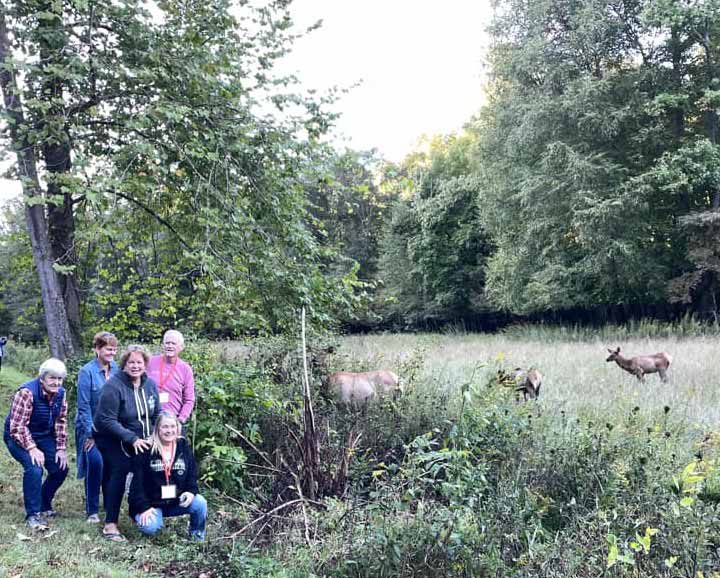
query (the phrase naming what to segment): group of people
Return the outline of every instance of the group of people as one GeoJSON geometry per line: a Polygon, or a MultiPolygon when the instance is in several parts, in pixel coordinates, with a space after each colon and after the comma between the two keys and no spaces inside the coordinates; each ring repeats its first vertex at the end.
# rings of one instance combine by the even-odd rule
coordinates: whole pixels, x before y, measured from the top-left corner
{"type": "MultiPolygon", "coordinates": [[[[195,388],[192,367],[178,357],[185,345],[182,333],[170,329],[163,337],[162,354],[151,357],[142,345],[128,345],[115,363],[119,340],[111,333],[103,331],[96,334],[93,341],[94,359],[82,367],[78,374],[75,431],[78,477],[84,480],[87,523],[100,523],[99,504],[102,490],[104,513],[103,537],[120,543],[126,540],[118,525],[123,496],[128,493],[129,515],[143,534],[152,535],[160,530],[166,517],[189,515],[189,538],[204,541],[208,505],[198,490],[196,462],[188,442],[182,435],[184,425],[190,417],[195,404],[195,388]]],[[[15,394],[4,426],[4,440],[12,457],[23,466],[23,494],[27,525],[34,530],[46,530],[50,519],[58,515],[52,506],[53,498],[68,474],[67,435],[68,404],[63,383],[68,371],[61,360],[50,358],[39,367],[38,378],[21,385],[15,394]]]]}

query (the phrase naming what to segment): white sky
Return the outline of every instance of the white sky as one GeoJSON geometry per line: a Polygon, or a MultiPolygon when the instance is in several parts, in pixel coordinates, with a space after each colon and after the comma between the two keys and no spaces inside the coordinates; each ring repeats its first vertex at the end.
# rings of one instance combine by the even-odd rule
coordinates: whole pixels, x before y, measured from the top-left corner
{"type": "Polygon", "coordinates": [[[299,41],[285,64],[290,71],[296,71],[306,87],[325,89],[334,85],[348,87],[362,80],[361,85],[343,97],[337,108],[343,115],[337,123],[338,130],[350,139],[348,146],[360,150],[376,148],[389,160],[399,161],[408,153],[421,135],[457,131],[483,104],[482,64],[486,43],[485,27],[489,24],[491,13],[490,0],[295,0],[290,7],[297,23],[304,27],[322,18],[323,26],[299,41]]]}
{"type": "MultiPolygon", "coordinates": [[[[491,17],[490,0],[294,0],[291,9],[299,30],[322,18],[323,26],[296,42],[293,52],[282,64],[282,71],[297,73],[305,88],[314,88],[323,91],[333,86],[349,87],[361,81],[361,85],[342,97],[335,110],[343,114],[337,122],[338,143],[360,150],[375,148],[389,160],[398,161],[411,151],[420,135],[456,132],[483,104],[482,64],[486,43],[485,29],[491,17]]],[[[0,204],[20,192],[17,182],[0,179],[0,204]]]]}

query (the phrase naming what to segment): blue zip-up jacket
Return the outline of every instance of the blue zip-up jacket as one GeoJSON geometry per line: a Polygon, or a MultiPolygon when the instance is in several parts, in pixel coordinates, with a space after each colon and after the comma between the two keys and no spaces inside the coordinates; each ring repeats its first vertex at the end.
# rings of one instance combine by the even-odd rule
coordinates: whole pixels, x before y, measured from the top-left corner
{"type": "MultiPolygon", "coordinates": [[[[93,421],[94,415],[102,389],[106,382],[105,375],[97,358],[84,365],[78,373],[77,388],[77,410],[75,420],[75,435],[78,479],[85,476],[87,465],[83,448],[87,439],[93,436],[93,421]]],[[[110,377],[117,371],[117,365],[113,360],[110,365],[110,377]]]]}

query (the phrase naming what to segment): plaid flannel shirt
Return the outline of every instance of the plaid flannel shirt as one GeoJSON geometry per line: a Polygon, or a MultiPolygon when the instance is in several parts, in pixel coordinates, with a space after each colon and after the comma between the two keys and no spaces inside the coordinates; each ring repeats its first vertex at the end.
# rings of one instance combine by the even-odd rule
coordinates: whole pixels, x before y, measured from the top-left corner
{"type": "MultiPolygon", "coordinates": [[[[36,447],[28,426],[33,410],[33,396],[31,391],[26,388],[21,388],[14,396],[10,414],[10,421],[9,425],[10,435],[22,448],[28,451],[36,447]]],[[[67,400],[66,397],[63,401],[60,413],[55,422],[55,428],[56,450],[65,450],[67,446],[67,417],[68,411],[67,400]]],[[[45,396],[51,404],[52,400],[44,391],[40,394],[45,396]]]]}

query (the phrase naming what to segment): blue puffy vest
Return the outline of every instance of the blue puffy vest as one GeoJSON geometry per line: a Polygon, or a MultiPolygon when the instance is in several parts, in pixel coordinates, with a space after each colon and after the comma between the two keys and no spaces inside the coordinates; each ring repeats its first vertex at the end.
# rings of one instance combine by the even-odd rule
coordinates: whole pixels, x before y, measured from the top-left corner
{"type": "MultiPolygon", "coordinates": [[[[65,395],[65,389],[60,387],[51,404],[49,404],[47,399],[42,392],[42,386],[39,378],[19,386],[18,391],[24,388],[30,390],[33,396],[33,409],[28,426],[31,434],[33,438],[38,437],[49,436],[54,437],[54,430],[55,422],[61,411],[65,395]]],[[[10,413],[7,414],[4,429],[5,435],[9,435],[10,419],[10,413]]]]}

